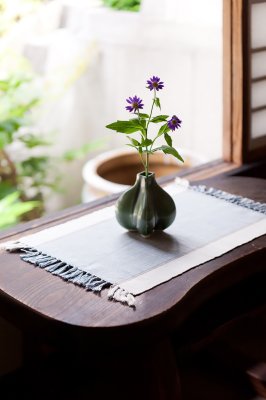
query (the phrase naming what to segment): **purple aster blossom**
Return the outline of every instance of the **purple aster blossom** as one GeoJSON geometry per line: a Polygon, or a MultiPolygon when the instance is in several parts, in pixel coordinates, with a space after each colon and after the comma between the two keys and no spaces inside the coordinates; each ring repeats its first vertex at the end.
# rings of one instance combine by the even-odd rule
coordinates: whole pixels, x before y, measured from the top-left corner
{"type": "Polygon", "coordinates": [[[173,131],[175,131],[175,129],[177,129],[181,127],[181,122],[182,122],[178,117],[174,115],[167,123],[169,129],[173,131]]]}
{"type": "Polygon", "coordinates": [[[134,111],[135,114],[136,112],[136,111],[143,108],[144,104],[143,104],[141,99],[135,95],[132,99],[132,96],[125,100],[131,105],[124,107],[130,112],[134,111]]]}
{"type": "Polygon", "coordinates": [[[156,90],[158,91],[164,87],[164,82],[161,82],[159,77],[154,76],[148,80],[147,81],[147,86],[148,84],[147,88],[151,90],[155,89],[156,90]]]}

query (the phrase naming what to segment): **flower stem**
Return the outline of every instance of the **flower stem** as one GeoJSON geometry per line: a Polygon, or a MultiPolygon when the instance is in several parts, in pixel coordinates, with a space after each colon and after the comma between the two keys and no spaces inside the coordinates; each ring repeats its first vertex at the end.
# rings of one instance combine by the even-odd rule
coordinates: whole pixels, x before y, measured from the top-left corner
{"type": "Polygon", "coordinates": [[[156,92],[154,89],[154,96],[152,105],[151,110],[148,121],[146,129],[148,130],[148,127],[151,119],[154,106],[156,99],[156,92]]]}
{"type": "Polygon", "coordinates": [[[148,151],[146,146],[146,168],[145,173],[146,177],[148,177],[149,167],[149,156],[148,151]]]}
{"type": "Polygon", "coordinates": [[[146,173],[146,165],[143,159],[143,157],[141,153],[139,153],[140,158],[145,170],[146,173]]]}
{"type": "MultiPolygon", "coordinates": [[[[145,172],[145,176],[148,177],[149,163],[148,151],[148,147],[146,145],[146,160],[144,161],[142,156],[143,155],[139,153],[144,167],[145,172]]],[[[147,129],[146,127],[145,132],[144,138],[147,139],[147,129]]],[[[139,109],[138,111],[137,109],[138,116],[139,122],[140,120],[139,109]]],[[[150,117],[149,118],[150,120],[150,117]]]]}
{"type": "MultiPolygon", "coordinates": [[[[147,124],[146,130],[146,134],[145,138],[147,139],[148,128],[152,115],[154,106],[156,99],[156,91],[154,88],[154,96],[153,100],[149,117],[147,124]]],[[[146,147],[146,166],[145,173],[146,177],[148,177],[149,167],[149,155],[147,145],[146,147]]]]}

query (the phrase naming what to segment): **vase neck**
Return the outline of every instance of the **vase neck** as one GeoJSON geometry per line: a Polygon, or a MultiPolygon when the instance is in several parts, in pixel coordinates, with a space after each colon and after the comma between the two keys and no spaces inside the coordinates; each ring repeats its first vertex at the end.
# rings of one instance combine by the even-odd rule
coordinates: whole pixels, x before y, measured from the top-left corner
{"type": "Polygon", "coordinates": [[[142,187],[146,187],[150,185],[154,182],[155,182],[155,173],[153,172],[149,172],[147,177],[145,173],[146,172],[140,172],[142,173],[137,174],[137,181],[142,187]]]}

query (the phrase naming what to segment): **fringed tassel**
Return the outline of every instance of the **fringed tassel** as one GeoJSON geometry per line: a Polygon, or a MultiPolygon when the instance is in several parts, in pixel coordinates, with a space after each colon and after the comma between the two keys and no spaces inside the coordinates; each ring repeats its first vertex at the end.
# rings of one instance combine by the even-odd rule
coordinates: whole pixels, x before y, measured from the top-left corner
{"type": "Polygon", "coordinates": [[[9,242],[5,247],[6,250],[10,252],[21,251],[25,254],[21,254],[21,259],[26,262],[30,263],[51,273],[55,275],[60,277],[66,281],[69,281],[75,284],[84,287],[87,291],[99,292],[105,288],[111,287],[111,283],[104,280],[96,276],[81,270],[57,259],[41,252],[34,248],[25,245],[20,242],[9,242]]]}
{"type": "Polygon", "coordinates": [[[108,300],[114,300],[123,304],[126,304],[131,307],[135,307],[135,300],[134,296],[118,286],[111,286],[112,284],[96,276],[81,270],[57,259],[41,252],[36,249],[17,241],[18,242],[10,242],[5,244],[5,249],[10,252],[22,251],[21,259],[26,262],[30,263],[51,273],[62,278],[63,279],[85,288],[86,290],[100,293],[105,288],[110,288],[108,295],[108,300]]]}
{"type": "Polygon", "coordinates": [[[18,241],[14,241],[12,242],[8,242],[3,244],[3,248],[8,251],[11,252],[15,252],[20,251],[24,249],[29,249],[30,247],[18,241]]]}
{"type": "Polygon", "coordinates": [[[133,295],[125,290],[116,285],[115,285],[110,288],[108,293],[108,297],[110,300],[114,300],[121,303],[126,304],[131,307],[135,307],[135,299],[133,295]]]}
{"type": "Polygon", "coordinates": [[[241,196],[228,193],[224,191],[213,188],[209,188],[203,185],[199,185],[197,186],[190,186],[190,189],[202,193],[221,199],[229,202],[233,204],[247,208],[251,210],[259,212],[266,215],[266,203],[261,203],[241,196]]]}

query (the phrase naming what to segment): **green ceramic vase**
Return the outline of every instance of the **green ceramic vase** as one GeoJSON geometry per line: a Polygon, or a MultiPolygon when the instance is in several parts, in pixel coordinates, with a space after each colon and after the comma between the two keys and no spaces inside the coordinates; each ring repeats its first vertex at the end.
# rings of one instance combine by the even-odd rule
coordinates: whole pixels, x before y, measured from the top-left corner
{"type": "Polygon", "coordinates": [[[154,173],[149,173],[147,178],[144,172],[138,174],[134,186],[121,195],[116,204],[116,217],[119,224],[128,230],[138,232],[145,237],[150,236],[151,233],[156,230],[163,230],[170,226],[174,220],[176,215],[176,209],[175,204],[170,195],[157,184],[154,173]]]}

